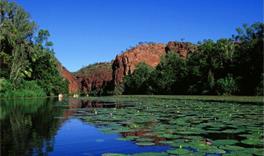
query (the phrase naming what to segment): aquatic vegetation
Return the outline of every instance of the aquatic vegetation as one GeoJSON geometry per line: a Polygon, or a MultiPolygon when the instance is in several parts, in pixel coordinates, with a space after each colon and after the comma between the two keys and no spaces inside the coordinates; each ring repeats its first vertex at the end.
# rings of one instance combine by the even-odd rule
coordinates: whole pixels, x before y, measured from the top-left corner
{"type": "MultiPolygon", "coordinates": [[[[85,111],[77,111],[76,116],[80,115],[83,120],[98,127],[103,133],[112,133],[121,134],[118,140],[134,142],[138,146],[168,145],[172,148],[165,152],[157,154],[166,155],[222,155],[261,155],[263,151],[263,119],[262,106],[257,103],[238,103],[218,101],[205,101],[197,100],[150,98],[133,97],[126,99],[118,99],[118,105],[122,105],[122,107],[100,108],[90,108],[85,111]],[[97,113],[92,113],[96,110],[97,113]]],[[[102,100],[115,102],[115,97],[102,100]]]]}

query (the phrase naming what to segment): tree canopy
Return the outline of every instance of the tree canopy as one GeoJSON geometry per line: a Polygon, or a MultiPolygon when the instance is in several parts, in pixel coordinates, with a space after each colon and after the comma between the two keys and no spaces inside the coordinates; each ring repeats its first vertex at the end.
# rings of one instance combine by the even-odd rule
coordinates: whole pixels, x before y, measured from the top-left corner
{"type": "Polygon", "coordinates": [[[178,54],[174,52],[168,52],[161,60],[158,66],[150,72],[147,68],[145,69],[140,66],[138,66],[134,73],[125,78],[126,95],[131,93],[136,94],[144,93],[155,94],[211,94],[228,95],[232,94],[239,95],[263,95],[263,35],[264,23],[255,23],[250,26],[244,24],[242,28],[237,28],[237,34],[232,36],[232,38],[226,38],[215,41],[211,40],[205,40],[196,44],[197,48],[194,52],[190,53],[186,59],[180,58],[178,54]],[[139,89],[137,84],[141,84],[143,82],[145,86],[139,89]],[[149,76],[142,76],[146,71],[149,76]]]}
{"type": "MultiPolygon", "coordinates": [[[[15,3],[4,0],[0,2],[0,65],[1,67],[0,76],[3,80],[3,82],[12,84],[11,90],[23,90],[23,84],[32,85],[32,83],[27,83],[24,81],[34,81],[46,95],[57,94],[63,92],[67,92],[67,82],[60,75],[57,69],[58,62],[54,56],[53,50],[51,46],[54,45],[47,39],[50,35],[47,30],[38,30],[36,24],[30,17],[28,13],[24,11],[22,7],[19,6],[15,3]]],[[[12,96],[12,91],[11,91],[9,95],[12,96]]],[[[4,96],[4,93],[0,94],[4,96]]]]}

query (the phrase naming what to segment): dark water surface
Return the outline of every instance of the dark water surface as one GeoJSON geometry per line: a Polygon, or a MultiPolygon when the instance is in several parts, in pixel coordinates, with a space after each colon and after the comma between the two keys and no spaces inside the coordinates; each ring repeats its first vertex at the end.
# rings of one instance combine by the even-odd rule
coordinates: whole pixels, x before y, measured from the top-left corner
{"type": "Polygon", "coordinates": [[[70,99],[60,102],[55,99],[33,99],[1,100],[0,114],[1,134],[1,156],[10,155],[70,155],[68,156],[83,155],[93,156],[100,155],[114,155],[113,153],[125,154],[150,155],[238,155],[263,155],[263,105],[197,101],[191,100],[170,100],[145,98],[141,99],[119,100],[115,101],[111,100],[97,101],[70,99]]]}

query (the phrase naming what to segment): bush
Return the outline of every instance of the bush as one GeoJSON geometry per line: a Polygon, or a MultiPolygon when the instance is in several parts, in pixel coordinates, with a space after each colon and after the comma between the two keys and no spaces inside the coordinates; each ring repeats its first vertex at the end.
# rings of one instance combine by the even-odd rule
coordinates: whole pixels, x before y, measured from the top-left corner
{"type": "Polygon", "coordinates": [[[16,89],[12,89],[11,84],[11,83],[6,80],[2,80],[4,79],[0,80],[0,96],[3,97],[9,98],[14,97],[37,97],[46,96],[46,95],[43,89],[38,85],[36,81],[23,81],[20,86],[16,89]]]}
{"type": "Polygon", "coordinates": [[[219,95],[230,95],[237,92],[238,90],[238,86],[236,80],[231,76],[233,75],[228,75],[224,78],[218,79],[216,83],[216,93],[219,95]]]}
{"type": "Polygon", "coordinates": [[[3,78],[1,78],[0,81],[0,94],[1,94],[7,91],[12,89],[12,87],[11,83],[7,80],[3,78]]]}
{"type": "Polygon", "coordinates": [[[124,84],[122,83],[120,84],[119,84],[115,86],[113,91],[112,94],[113,95],[122,95],[124,91],[124,84]]]}

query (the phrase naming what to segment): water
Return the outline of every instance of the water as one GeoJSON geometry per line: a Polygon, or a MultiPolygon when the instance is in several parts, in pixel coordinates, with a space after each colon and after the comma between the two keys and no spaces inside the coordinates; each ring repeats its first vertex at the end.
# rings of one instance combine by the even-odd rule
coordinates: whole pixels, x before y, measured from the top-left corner
{"type": "Polygon", "coordinates": [[[107,153],[118,153],[127,154],[142,153],[142,155],[180,155],[178,154],[190,155],[263,155],[263,106],[252,103],[245,104],[233,103],[196,101],[192,100],[178,100],[143,98],[145,99],[136,98],[127,100],[121,99],[104,99],[95,101],[71,99],[60,102],[55,99],[43,99],[13,100],[2,100],[0,109],[1,133],[1,155],[77,155],[85,155],[92,156],[101,155],[107,153]]]}
{"type": "MultiPolygon", "coordinates": [[[[78,100],[74,100],[59,102],[54,99],[40,99],[22,100],[20,99],[16,101],[1,101],[1,155],[73,155],[71,156],[80,155],[89,155],[87,156],[101,155],[104,153],[131,153],[155,151],[165,151],[170,147],[166,146],[139,146],[133,143],[134,142],[116,140],[121,136],[118,134],[106,134],[102,132],[92,124],[84,121],[79,118],[72,116],[77,112],[75,108],[81,108],[85,103],[80,104],[78,100]]],[[[103,106],[97,103],[98,104],[90,107],[94,108],[103,106]]],[[[113,107],[112,103],[105,107],[113,107]]]]}

